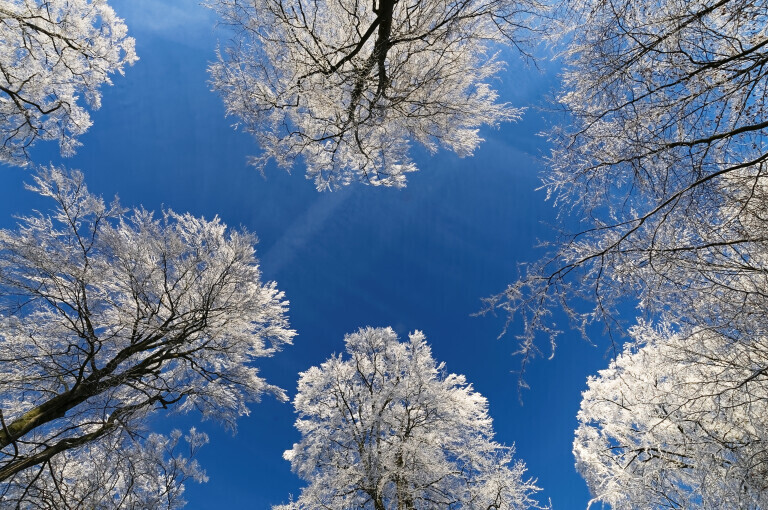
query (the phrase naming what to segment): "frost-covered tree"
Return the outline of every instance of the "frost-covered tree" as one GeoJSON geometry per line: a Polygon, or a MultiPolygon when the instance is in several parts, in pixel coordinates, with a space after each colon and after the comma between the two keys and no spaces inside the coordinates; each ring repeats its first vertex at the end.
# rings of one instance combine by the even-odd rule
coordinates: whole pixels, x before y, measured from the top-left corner
{"type": "MultiPolygon", "coordinates": [[[[274,283],[261,283],[251,233],[228,230],[217,218],[211,221],[166,210],[158,217],[143,209],[123,209],[116,201],[109,205],[87,191],[81,174],[52,168],[39,171],[30,189],[56,202],[50,214],[37,213],[19,218],[16,230],[0,230],[0,462],[0,507],[23,498],[22,507],[52,507],[35,496],[49,494],[53,487],[69,501],[68,490],[89,498],[76,473],[113,480],[118,485],[134,473],[88,473],[74,467],[96,457],[100,466],[139,466],[163,461],[170,469],[174,458],[162,460],[163,438],[140,440],[148,414],[161,409],[194,410],[234,428],[236,417],[248,413],[247,405],[267,391],[285,399],[283,392],[262,379],[252,361],[271,355],[294,337],[285,317],[287,305],[274,283]],[[121,449],[131,458],[110,465],[109,459],[122,458],[121,449]]],[[[187,463],[187,476],[200,477],[197,469],[187,463]]],[[[190,443],[197,446],[202,440],[192,433],[190,443]]]]}
{"type": "Polygon", "coordinates": [[[768,508],[768,342],[765,335],[754,335],[747,339],[729,337],[705,328],[683,334],[666,326],[654,329],[646,323],[632,329],[633,340],[608,368],[589,380],[589,386],[583,397],[574,447],[578,469],[587,481],[596,502],[608,503],[614,509],[712,509],[734,508],[755,510],[768,508]]]}
{"type": "Polygon", "coordinates": [[[100,85],[110,83],[110,74],[122,73],[126,64],[131,64],[137,59],[132,38],[128,37],[125,24],[103,0],[0,0],[0,162],[23,165],[28,162],[28,150],[38,139],[58,141],[62,155],[71,155],[79,144],[77,140],[92,124],[86,106],[97,109],[101,100],[100,85]]]}
{"type": "Polygon", "coordinates": [[[530,348],[533,330],[552,328],[547,310],[564,300],[578,323],[614,316],[615,304],[623,296],[638,297],[648,315],[691,324],[745,332],[768,327],[767,271],[768,225],[766,221],[768,134],[768,3],[761,0],[659,0],[654,2],[581,0],[567,3],[562,28],[551,32],[564,35],[564,83],[560,102],[568,114],[568,125],[551,133],[554,147],[545,181],[551,197],[563,206],[564,215],[584,221],[543,263],[534,265],[493,304],[526,314],[528,329],[524,349],[530,348]],[[594,303],[594,307],[580,309],[581,298],[594,303]]]}
{"type": "Polygon", "coordinates": [[[487,412],[487,401],[467,384],[464,376],[446,373],[444,364],[435,362],[421,332],[412,333],[408,342],[400,343],[392,328],[367,328],[346,336],[347,360],[339,355],[301,374],[294,404],[299,417],[295,423],[303,438],[284,454],[295,472],[309,483],[296,501],[276,508],[280,510],[325,509],[515,509],[540,508],[532,497],[538,489],[532,480],[523,480],[525,468],[521,461],[512,462],[513,450],[493,441],[492,421],[487,412]]]}
{"type": "Polygon", "coordinates": [[[207,477],[193,458],[201,446],[207,442],[207,436],[193,430],[184,438],[189,448],[187,452],[180,451],[181,433],[177,430],[166,436],[152,433],[142,440],[124,433],[111,435],[103,440],[89,443],[76,450],[66,451],[51,459],[43,469],[25,470],[8,483],[0,485],[0,500],[6,508],[82,509],[180,509],[187,503],[183,498],[185,480],[207,481],[207,477]]]}
{"type": "Polygon", "coordinates": [[[497,43],[517,45],[527,27],[527,15],[536,8],[536,0],[319,0],[211,0],[207,2],[233,30],[233,38],[210,69],[213,87],[222,94],[228,114],[238,117],[244,129],[257,138],[263,153],[251,161],[259,169],[271,158],[287,169],[300,155],[319,190],[361,181],[370,184],[404,187],[406,173],[417,170],[408,154],[411,141],[417,141],[433,153],[440,145],[466,157],[481,143],[477,128],[519,118],[520,110],[499,102],[489,83],[503,66],[493,45],[497,43]]]}

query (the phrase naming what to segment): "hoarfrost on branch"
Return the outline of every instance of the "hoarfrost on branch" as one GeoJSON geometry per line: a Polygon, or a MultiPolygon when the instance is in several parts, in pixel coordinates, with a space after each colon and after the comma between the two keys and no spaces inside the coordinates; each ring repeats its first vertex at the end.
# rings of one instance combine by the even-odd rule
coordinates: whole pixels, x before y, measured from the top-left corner
{"type": "Polygon", "coordinates": [[[463,508],[529,509],[541,508],[532,496],[539,490],[532,481],[523,479],[525,467],[521,461],[513,461],[513,449],[495,442],[486,399],[472,389],[463,376],[446,373],[444,365],[435,361],[422,333],[417,331],[402,343],[391,328],[366,328],[345,337],[347,357],[339,355],[302,373],[294,403],[298,417],[296,425],[303,438],[284,454],[296,473],[309,482],[298,499],[274,510],[291,510],[325,508],[341,510],[351,508],[381,510],[463,508]]]}
{"type": "MultiPolygon", "coordinates": [[[[253,361],[271,355],[293,339],[286,318],[287,303],[273,282],[263,284],[254,254],[255,237],[247,232],[229,230],[218,219],[208,220],[166,210],[158,217],[142,208],[125,209],[116,202],[107,204],[87,191],[81,174],[53,168],[41,170],[29,188],[56,203],[50,214],[36,213],[18,218],[17,230],[0,230],[0,435],[0,500],[30,506],[34,494],[67,500],[67,492],[75,466],[81,465],[85,456],[117,458],[121,449],[129,456],[116,467],[136,464],[171,438],[141,440],[148,415],[161,409],[194,410],[234,428],[236,418],[249,412],[248,405],[266,392],[285,398],[284,393],[261,378],[253,361]]],[[[199,478],[198,468],[186,463],[188,476],[199,478]]],[[[191,433],[190,445],[200,445],[201,437],[191,433]]],[[[121,483],[109,473],[100,475],[121,483]]]]}
{"type": "Polygon", "coordinates": [[[377,1],[333,0],[212,0],[208,3],[234,31],[231,43],[219,52],[219,60],[210,67],[213,87],[222,94],[228,115],[237,117],[244,130],[255,136],[263,152],[251,162],[260,169],[271,159],[288,169],[300,155],[318,189],[332,188],[359,181],[375,185],[404,187],[406,174],[417,169],[408,154],[411,141],[417,141],[433,153],[441,145],[464,157],[471,154],[481,141],[477,128],[519,118],[521,110],[499,102],[489,82],[503,67],[493,46],[498,43],[517,45],[526,29],[526,18],[537,8],[534,0],[381,0],[377,1]]]}
{"type": "Polygon", "coordinates": [[[581,220],[573,235],[565,235],[541,261],[530,265],[505,292],[489,300],[489,310],[495,307],[526,318],[521,351],[535,354],[534,335],[540,330],[554,337],[559,331],[550,312],[562,306],[581,330],[597,319],[615,329],[618,305],[627,298],[637,300],[646,318],[746,335],[768,328],[767,274],[768,130],[768,3],[760,0],[660,0],[652,2],[582,0],[567,3],[558,28],[550,31],[560,37],[564,61],[564,85],[558,100],[568,114],[565,124],[550,133],[554,147],[544,181],[551,198],[562,207],[562,215],[581,220]]]}
{"type": "Polygon", "coordinates": [[[77,138],[91,126],[91,120],[84,102],[92,109],[100,108],[101,101],[100,85],[111,84],[110,74],[123,73],[124,67],[137,61],[133,39],[127,36],[127,27],[104,0],[0,0],[0,120],[0,162],[25,166],[29,161],[29,149],[38,140],[56,140],[63,155],[72,155],[79,144],[77,138]]]}
{"type": "Polygon", "coordinates": [[[768,414],[768,341],[764,335],[738,340],[704,328],[686,332],[674,331],[668,324],[657,328],[642,323],[632,329],[632,341],[609,367],[590,379],[588,389],[583,395],[574,448],[578,470],[585,477],[596,502],[609,504],[613,509],[658,508],[715,509],[730,508],[755,509],[768,507],[768,429],[765,418],[768,414]]]}

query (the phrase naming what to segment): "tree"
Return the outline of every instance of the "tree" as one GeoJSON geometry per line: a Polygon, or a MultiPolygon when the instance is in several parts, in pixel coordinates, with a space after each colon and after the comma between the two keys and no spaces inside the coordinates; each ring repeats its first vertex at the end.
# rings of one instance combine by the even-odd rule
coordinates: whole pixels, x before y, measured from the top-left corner
{"type": "Polygon", "coordinates": [[[257,138],[263,153],[250,161],[261,170],[270,158],[287,169],[298,156],[303,156],[309,178],[313,178],[318,189],[337,187],[358,180],[369,184],[404,187],[406,173],[417,170],[407,153],[412,139],[434,152],[441,145],[464,157],[471,154],[481,141],[477,128],[519,118],[521,110],[496,101],[497,95],[487,83],[504,66],[490,46],[496,42],[517,45],[526,26],[526,16],[536,8],[536,0],[475,0],[445,1],[385,0],[366,2],[351,0],[210,0],[209,4],[234,31],[233,40],[210,68],[213,87],[222,94],[228,115],[238,116],[245,130],[257,138]]]}
{"type": "Polygon", "coordinates": [[[184,506],[184,482],[190,479],[200,482],[208,481],[205,473],[193,458],[201,446],[207,442],[207,436],[193,430],[184,438],[190,447],[187,458],[178,449],[181,435],[177,429],[168,436],[151,433],[143,441],[124,433],[112,435],[102,440],[85,444],[77,450],[66,451],[52,458],[44,470],[24,470],[1,488],[0,501],[9,508],[36,508],[73,510],[82,508],[97,509],[176,509],[184,506]]]}
{"type": "Polygon", "coordinates": [[[543,330],[553,342],[558,331],[551,312],[560,305],[586,337],[588,324],[601,318],[610,331],[625,330],[619,321],[621,305],[632,299],[646,320],[664,325],[657,331],[643,324],[629,331],[635,341],[590,386],[584,397],[574,450],[578,466],[597,500],[618,508],[766,508],[765,397],[766,343],[768,302],[765,298],[768,252],[766,158],[768,6],[764,1],[716,0],[638,2],[597,0],[581,0],[565,4],[560,27],[551,31],[564,50],[563,89],[559,98],[567,124],[549,132],[554,146],[544,182],[550,196],[564,213],[579,221],[543,261],[530,265],[519,280],[488,304],[525,317],[521,351],[529,356],[536,353],[535,334],[543,330]]]}
{"type": "Polygon", "coordinates": [[[581,327],[600,317],[610,325],[617,316],[616,306],[626,295],[638,299],[647,317],[699,327],[717,328],[723,332],[765,330],[768,307],[765,297],[768,232],[765,219],[768,183],[766,179],[767,139],[768,4],[763,1],[715,0],[645,2],[586,0],[570,2],[559,33],[564,35],[564,89],[559,98],[572,123],[551,132],[554,147],[545,181],[548,192],[570,217],[583,219],[544,262],[533,264],[519,280],[489,304],[527,316],[523,351],[531,352],[534,330],[557,334],[548,312],[562,303],[581,327]]]}
{"type": "MultiPolygon", "coordinates": [[[[116,201],[109,205],[87,191],[80,173],[51,168],[41,170],[30,189],[55,201],[53,213],[20,217],[17,230],[0,230],[0,382],[0,496],[9,502],[23,500],[23,506],[52,507],[35,494],[49,494],[54,487],[63,500],[73,501],[61,484],[87,496],[72,480],[72,464],[98,457],[100,467],[112,459],[120,459],[115,468],[165,462],[168,468],[179,463],[162,455],[167,438],[141,439],[146,418],[157,409],[194,410],[234,428],[236,417],[248,413],[248,404],[268,392],[285,399],[283,392],[262,379],[252,361],[271,355],[293,339],[285,316],[287,303],[273,283],[262,284],[253,247],[254,235],[230,231],[216,218],[211,221],[167,210],[157,219],[145,209],[123,209],[116,201]]],[[[138,468],[125,473],[98,473],[93,476],[117,480],[115,498],[126,492],[121,486],[138,468]]],[[[187,468],[176,474],[198,478],[199,470],[185,460],[187,468]]],[[[193,450],[203,441],[198,435],[190,434],[193,450]]]]}
{"type": "Polygon", "coordinates": [[[636,508],[713,509],[729,508],[756,509],[768,507],[768,429],[765,418],[768,414],[768,342],[765,336],[753,336],[747,340],[728,337],[703,327],[691,332],[674,331],[668,324],[657,329],[642,323],[631,330],[634,342],[626,344],[624,352],[596,377],[590,378],[588,390],[584,393],[574,447],[578,470],[586,479],[596,502],[608,503],[615,510],[636,508]]]}
{"type": "Polygon", "coordinates": [[[540,508],[531,496],[538,490],[533,481],[521,479],[526,468],[520,460],[512,464],[513,449],[493,442],[492,420],[487,415],[487,401],[466,383],[464,376],[445,373],[444,364],[435,362],[421,332],[411,334],[408,342],[399,343],[392,328],[366,328],[345,337],[347,360],[335,355],[320,366],[301,373],[294,405],[299,416],[295,424],[303,439],[284,454],[295,472],[310,483],[296,501],[276,509],[417,509],[457,508],[508,509],[540,508]]]}
{"type": "Polygon", "coordinates": [[[87,110],[81,103],[81,95],[89,107],[98,109],[101,101],[100,85],[111,83],[110,75],[137,61],[133,39],[127,36],[126,25],[103,0],[3,0],[0,4],[0,70],[0,162],[23,165],[29,161],[28,149],[39,139],[58,141],[62,155],[71,155],[79,144],[77,140],[92,124],[87,110]]]}

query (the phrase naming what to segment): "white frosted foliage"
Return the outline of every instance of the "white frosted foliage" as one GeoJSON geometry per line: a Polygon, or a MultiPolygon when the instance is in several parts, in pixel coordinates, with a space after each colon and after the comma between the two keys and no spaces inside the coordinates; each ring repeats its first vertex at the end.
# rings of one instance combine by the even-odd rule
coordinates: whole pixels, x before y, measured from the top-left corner
{"type": "Polygon", "coordinates": [[[0,116],[0,162],[23,165],[29,162],[28,150],[38,139],[58,141],[63,156],[72,155],[79,144],[78,139],[92,124],[87,108],[98,109],[101,104],[100,86],[111,83],[111,74],[123,73],[124,67],[137,61],[133,39],[127,36],[127,27],[105,0],[0,0],[0,116]]]}
{"type": "Polygon", "coordinates": [[[642,323],[631,331],[634,339],[608,368],[589,380],[589,386],[583,397],[574,447],[578,470],[585,478],[594,497],[593,503],[609,503],[615,510],[640,508],[719,509],[727,508],[756,509],[768,507],[768,378],[768,342],[765,337],[737,340],[703,328],[686,334],[672,331],[668,326],[656,329],[642,323]]]}
{"type": "MultiPolygon", "coordinates": [[[[257,401],[266,391],[284,399],[284,393],[261,378],[254,362],[290,343],[294,335],[286,320],[287,302],[273,282],[263,283],[254,253],[255,237],[247,232],[230,230],[217,218],[210,220],[164,210],[158,217],[142,208],[125,209],[116,202],[107,204],[87,191],[81,174],[53,168],[40,170],[29,188],[54,202],[53,211],[18,217],[18,228],[0,230],[0,439],[0,502],[11,504],[18,495],[24,508],[49,497],[54,478],[77,487],[66,468],[103,455],[119,460],[123,454],[148,455],[148,449],[174,450],[179,438],[143,439],[148,416],[158,409],[195,410],[234,429],[236,419],[249,412],[248,404],[257,401]],[[171,439],[175,446],[162,446],[171,439]]],[[[115,470],[145,461],[138,459],[113,462],[115,470]]],[[[187,477],[200,478],[197,468],[187,462],[187,477]]],[[[115,481],[125,474],[107,472],[97,475],[115,481]]],[[[190,444],[201,444],[201,438],[191,433],[190,444]]]]}
{"type": "Polygon", "coordinates": [[[294,404],[298,416],[296,426],[303,438],[284,454],[295,472],[309,483],[296,501],[274,508],[281,510],[316,509],[469,509],[517,509],[540,508],[532,496],[539,490],[532,481],[523,479],[525,468],[522,462],[513,460],[513,449],[495,442],[486,399],[472,389],[463,376],[446,373],[444,365],[434,360],[421,332],[412,333],[407,341],[399,342],[392,328],[366,328],[345,337],[347,356],[337,355],[301,374],[294,404]]]}
{"type": "Polygon", "coordinates": [[[537,331],[555,337],[562,326],[554,324],[552,308],[564,307],[577,328],[601,320],[615,332],[623,329],[619,308],[627,298],[639,303],[645,317],[696,327],[710,327],[730,336],[735,330],[743,337],[768,330],[767,272],[768,232],[766,219],[768,146],[768,3],[764,0],[682,0],[634,1],[579,0],[562,3],[557,24],[549,31],[563,61],[563,84],[558,99],[567,120],[549,132],[553,147],[543,184],[563,216],[578,221],[570,235],[563,236],[548,255],[528,267],[520,279],[488,303],[524,318],[526,330],[521,351],[534,356],[533,337],[537,331]]]}
{"type": "Polygon", "coordinates": [[[263,152],[251,162],[260,169],[271,159],[287,169],[300,156],[319,190],[359,181],[374,185],[404,187],[406,174],[417,169],[408,152],[413,141],[434,152],[440,145],[462,156],[470,156],[481,141],[479,127],[517,119],[522,111],[498,100],[489,83],[503,67],[493,47],[496,43],[514,44],[536,2],[524,0],[472,0],[458,3],[441,0],[359,1],[347,0],[214,0],[206,2],[220,14],[223,24],[232,28],[234,35],[210,69],[213,87],[222,94],[228,115],[237,116],[239,125],[256,138],[263,152]]]}

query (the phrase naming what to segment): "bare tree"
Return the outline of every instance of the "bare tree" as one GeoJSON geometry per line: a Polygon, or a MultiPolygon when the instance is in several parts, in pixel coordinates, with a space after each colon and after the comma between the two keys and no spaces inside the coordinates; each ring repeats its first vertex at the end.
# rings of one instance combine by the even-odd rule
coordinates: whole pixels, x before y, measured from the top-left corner
{"type": "Polygon", "coordinates": [[[210,69],[214,88],[222,94],[228,115],[238,116],[245,130],[255,136],[264,153],[251,162],[260,169],[270,158],[286,169],[301,155],[318,189],[341,186],[356,180],[375,185],[404,187],[406,173],[417,170],[408,153],[411,141],[417,141],[433,153],[441,145],[463,156],[470,155],[480,142],[478,127],[517,119],[522,111],[496,101],[497,95],[487,83],[503,67],[491,45],[501,43],[517,45],[526,27],[527,16],[537,8],[536,0],[471,0],[451,1],[379,0],[367,1],[345,0],[214,0],[207,2],[235,32],[232,40],[210,69]]]}
{"type": "Polygon", "coordinates": [[[575,235],[568,235],[544,261],[531,265],[521,278],[488,304],[527,318],[522,351],[534,352],[534,332],[543,330],[553,336],[558,333],[549,313],[561,304],[581,328],[595,319],[606,319],[609,326],[616,317],[616,304],[626,297],[637,298],[647,316],[748,336],[768,327],[766,260],[768,244],[766,160],[767,156],[768,6],[765,1],[715,0],[645,2],[586,0],[568,3],[558,34],[564,35],[564,89],[559,99],[571,122],[551,133],[554,146],[545,180],[550,197],[563,207],[563,214],[583,220],[575,235]]]}
{"type": "Polygon", "coordinates": [[[125,210],[116,202],[109,205],[87,191],[81,175],[53,168],[41,171],[30,189],[54,200],[56,206],[50,215],[39,213],[19,218],[18,230],[0,230],[0,373],[0,495],[15,499],[20,492],[12,487],[27,484],[20,497],[31,497],[43,485],[59,479],[57,468],[96,443],[123,449],[145,448],[126,441],[142,431],[146,417],[157,409],[198,410],[205,416],[234,427],[237,416],[249,413],[247,405],[266,391],[285,399],[283,392],[262,379],[252,361],[270,355],[290,341],[295,333],[287,327],[286,302],[273,283],[261,284],[253,247],[256,238],[245,232],[231,232],[217,219],[210,221],[165,210],[158,219],[144,209],[125,210]]]}
{"type": "Polygon", "coordinates": [[[768,428],[765,418],[768,413],[768,342],[765,336],[744,339],[727,337],[711,330],[675,331],[667,325],[655,329],[646,323],[632,329],[633,340],[608,368],[589,381],[589,387],[583,396],[574,448],[578,469],[585,478],[594,497],[592,503],[608,503],[612,509],[711,509],[734,508],[755,510],[768,507],[768,428]]]}
{"type": "Polygon", "coordinates": [[[283,510],[316,509],[373,509],[377,510],[452,509],[518,509],[541,508],[532,497],[538,490],[533,481],[522,479],[526,468],[520,460],[513,463],[513,450],[493,441],[492,421],[488,416],[486,399],[474,391],[463,376],[445,373],[444,364],[435,362],[421,332],[412,333],[407,342],[399,343],[392,328],[366,328],[345,337],[348,360],[339,355],[301,374],[294,404],[299,417],[295,423],[303,438],[284,454],[296,473],[309,482],[297,500],[276,508],[283,510]]]}
{"type": "Polygon", "coordinates": [[[110,83],[110,75],[116,72],[122,73],[125,66],[137,60],[133,39],[127,36],[126,26],[104,0],[0,0],[0,126],[0,162],[23,165],[29,161],[28,149],[39,139],[58,141],[63,155],[71,155],[79,144],[77,140],[92,124],[88,112],[82,104],[81,95],[90,108],[99,108],[101,99],[100,85],[110,83]]]}

